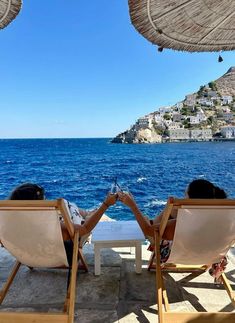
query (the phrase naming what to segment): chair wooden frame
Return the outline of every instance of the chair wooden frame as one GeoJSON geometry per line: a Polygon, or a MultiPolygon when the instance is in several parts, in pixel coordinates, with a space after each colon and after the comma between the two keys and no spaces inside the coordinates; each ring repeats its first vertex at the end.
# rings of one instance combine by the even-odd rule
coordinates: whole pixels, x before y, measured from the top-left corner
{"type": "MultiPolygon", "coordinates": [[[[161,266],[160,259],[160,242],[164,233],[170,215],[173,208],[179,209],[183,206],[191,205],[204,206],[230,206],[235,207],[235,200],[211,200],[177,199],[169,198],[166,208],[163,212],[163,216],[159,227],[154,229],[155,248],[154,253],[150,259],[151,268],[153,268],[153,258],[156,254],[156,283],[157,293],[158,315],[158,322],[161,323],[167,322],[182,323],[190,322],[199,323],[209,322],[218,323],[216,322],[230,323],[235,322],[235,313],[223,312],[174,312],[170,312],[170,308],[166,291],[162,275],[164,271],[173,272],[196,272],[197,276],[201,274],[207,270],[208,266],[198,266],[194,265],[192,266],[172,264],[167,263],[161,266]]],[[[235,307],[235,293],[232,289],[231,286],[224,273],[221,276],[223,284],[234,307],[235,307]]]]}
{"type": "MultiPolygon", "coordinates": [[[[76,290],[76,282],[78,266],[78,257],[82,255],[82,251],[79,248],[79,237],[78,232],[75,231],[69,216],[69,211],[65,202],[62,198],[54,201],[0,201],[0,209],[21,209],[27,208],[31,210],[46,209],[57,209],[61,214],[64,220],[65,225],[70,237],[73,242],[73,251],[71,271],[67,293],[64,305],[63,312],[44,313],[40,312],[26,313],[28,312],[0,312],[0,323],[39,323],[43,322],[66,323],[74,323],[75,294],[76,290]]],[[[21,265],[22,264],[17,260],[5,284],[0,292],[0,304],[2,303],[21,265]]],[[[86,264],[84,258],[81,262],[86,264]]]]}

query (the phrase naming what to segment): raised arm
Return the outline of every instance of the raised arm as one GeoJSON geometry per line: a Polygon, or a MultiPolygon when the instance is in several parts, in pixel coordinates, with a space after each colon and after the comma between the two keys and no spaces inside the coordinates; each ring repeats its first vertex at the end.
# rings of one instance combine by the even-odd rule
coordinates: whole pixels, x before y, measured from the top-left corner
{"type": "Polygon", "coordinates": [[[120,201],[124,204],[129,207],[135,216],[137,221],[145,236],[152,236],[154,235],[153,228],[149,219],[145,216],[143,214],[138,207],[134,199],[130,194],[122,192],[118,192],[118,197],[120,201]]]}
{"type": "Polygon", "coordinates": [[[114,194],[108,194],[103,203],[96,209],[92,212],[92,215],[87,218],[82,225],[80,225],[74,224],[75,229],[79,231],[79,235],[82,236],[92,231],[92,230],[96,225],[97,224],[104,213],[110,206],[115,204],[117,199],[117,196],[114,194]]]}
{"type": "MultiPolygon", "coordinates": [[[[163,212],[157,217],[152,221],[150,220],[145,216],[143,214],[139,209],[132,195],[127,193],[121,192],[118,193],[118,196],[119,200],[129,207],[135,216],[137,221],[145,236],[149,236],[154,237],[154,228],[159,227],[163,216],[163,212]]],[[[174,236],[174,234],[176,222],[175,218],[168,220],[162,239],[172,240],[174,236]]],[[[173,212],[173,218],[175,213],[176,212],[173,212]]]]}

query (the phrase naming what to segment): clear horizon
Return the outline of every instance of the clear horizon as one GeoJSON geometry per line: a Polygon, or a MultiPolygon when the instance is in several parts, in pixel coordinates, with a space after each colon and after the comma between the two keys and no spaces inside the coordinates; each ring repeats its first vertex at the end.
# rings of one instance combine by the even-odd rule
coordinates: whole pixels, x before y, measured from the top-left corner
{"type": "Polygon", "coordinates": [[[0,37],[2,48],[0,55],[2,77],[1,96],[1,121],[0,138],[5,139],[111,138],[129,128],[138,118],[155,110],[162,106],[172,105],[177,102],[183,100],[185,95],[197,91],[199,87],[222,76],[230,67],[235,65],[235,56],[233,51],[220,53],[225,61],[221,63],[217,61],[219,53],[188,53],[165,50],[161,53],[138,33],[130,23],[127,1],[114,1],[102,0],[91,3],[74,1],[72,8],[61,0],[52,0],[48,3],[37,0],[30,2],[24,2],[21,12],[11,24],[0,32],[0,37]]]}
{"type": "Polygon", "coordinates": [[[12,137],[8,137],[10,138],[0,138],[0,140],[25,140],[30,139],[35,140],[40,139],[38,140],[43,139],[44,140],[63,139],[61,140],[66,139],[85,139],[83,140],[88,139],[111,139],[114,137],[16,137],[18,138],[12,137]]]}

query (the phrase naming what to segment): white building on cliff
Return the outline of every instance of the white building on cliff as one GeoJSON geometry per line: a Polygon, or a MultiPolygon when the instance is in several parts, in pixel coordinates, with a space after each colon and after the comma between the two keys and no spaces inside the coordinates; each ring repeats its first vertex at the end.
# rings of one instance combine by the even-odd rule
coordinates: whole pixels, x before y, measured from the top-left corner
{"type": "Polygon", "coordinates": [[[226,126],[221,128],[221,133],[224,138],[235,138],[235,126],[226,126]]]}

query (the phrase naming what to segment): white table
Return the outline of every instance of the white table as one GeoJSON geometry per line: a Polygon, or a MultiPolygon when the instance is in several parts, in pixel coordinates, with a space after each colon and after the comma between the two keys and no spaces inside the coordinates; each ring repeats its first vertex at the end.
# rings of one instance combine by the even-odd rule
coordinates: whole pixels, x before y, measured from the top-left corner
{"type": "Polygon", "coordinates": [[[105,222],[99,222],[93,231],[91,241],[94,245],[95,263],[95,275],[100,275],[101,269],[100,254],[100,250],[103,248],[126,247],[135,247],[135,260],[136,268],[135,266],[136,273],[141,273],[142,267],[141,245],[145,238],[137,222],[135,221],[109,221],[105,222]]]}

